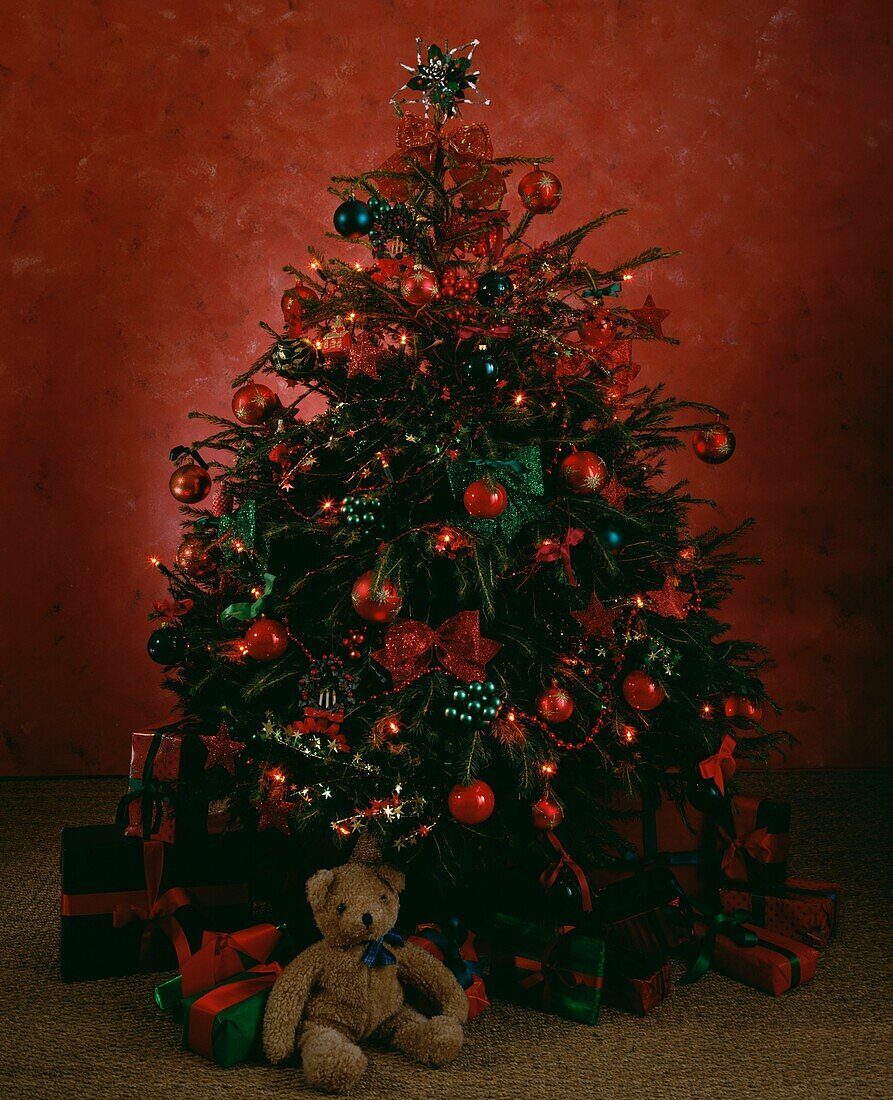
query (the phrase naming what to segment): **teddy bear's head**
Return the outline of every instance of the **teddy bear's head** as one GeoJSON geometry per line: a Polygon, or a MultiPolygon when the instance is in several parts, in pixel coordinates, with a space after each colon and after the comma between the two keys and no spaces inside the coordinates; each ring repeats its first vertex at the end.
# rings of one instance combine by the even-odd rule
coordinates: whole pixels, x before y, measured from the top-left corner
{"type": "Polygon", "coordinates": [[[399,894],[405,883],[402,872],[382,862],[376,846],[359,843],[351,859],[340,867],[318,871],[307,882],[307,896],[317,925],[325,940],[340,946],[348,946],[378,939],[394,927],[399,909],[399,894]]]}

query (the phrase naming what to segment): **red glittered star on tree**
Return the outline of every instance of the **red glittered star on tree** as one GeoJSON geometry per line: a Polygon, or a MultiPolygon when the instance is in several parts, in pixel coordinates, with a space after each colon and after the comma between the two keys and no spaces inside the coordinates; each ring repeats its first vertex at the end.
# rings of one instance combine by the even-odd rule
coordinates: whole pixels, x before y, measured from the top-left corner
{"type": "Polygon", "coordinates": [[[226,723],[222,723],[216,735],[202,735],[201,739],[208,752],[205,769],[219,765],[225,768],[231,775],[235,773],[235,766],[237,758],[245,748],[245,744],[231,739],[226,723]]]}
{"type": "Polygon", "coordinates": [[[637,321],[647,326],[656,336],[663,337],[662,323],[671,312],[657,307],[650,293],[646,299],[644,305],[639,309],[630,311],[637,321]]]}
{"type": "Polygon", "coordinates": [[[678,579],[668,574],[662,589],[647,592],[651,605],[651,609],[662,616],[675,618],[681,620],[686,619],[688,612],[687,608],[690,601],[690,595],[678,588],[678,579]]]}
{"type": "Polygon", "coordinates": [[[354,340],[350,350],[347,369],[347,375],[349,379],[362,374],[379,381],[377,366],[379,355],[378,350],[369,339],[365,332],[360,332],[355,334],[354,340]]]}
{"type": "Polygon", "coordinates": [[[593,591],[587,608],[581,611],[573,611],[569,613],[582,625],[586,637],[611,637],[613,633],[613,626],[615,621],[620,614],[620,608],[609,609],[604,606],[597,595],[593,591]]]}
{"type": "Polygon", "coordinates": [[[286,835],[290,835],[291,828],[289,820],[290,814],[293,808],[292,804],[278,798],[272,797],[266,799],[258,805],[259,818],[257,828],[259,832],[274,828],[286,835]]]}
{"type": "Polygon", "coordinates": [[[602,491],[601,498],[612,507],[618,510],[623,510],[626,497],[629,495],[630,491],[620,483],[616,476],[612,476],[602,491]]]}

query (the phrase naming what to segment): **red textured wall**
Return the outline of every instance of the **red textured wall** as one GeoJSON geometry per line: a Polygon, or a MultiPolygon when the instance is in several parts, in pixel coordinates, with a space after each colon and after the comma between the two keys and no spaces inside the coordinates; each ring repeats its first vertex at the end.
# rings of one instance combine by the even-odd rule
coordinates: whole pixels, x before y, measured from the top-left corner
{"type": "Polygon", "coordinates": [[[648,350],[645,380],[666,376],[673,391],[727,408],[739,438],[738,454],[726,467],[706,468],[688,455],[677,464],[698,491],[719,498],[725,524],[752,513],[761,520],[749,543],[768,563],[750,575],[728,610],[737,631],[770,644],[779,663],[770,683],[801,743],[788,761],[801,767],[890,763],[887,694],[891,646],[887,624],[889,410],[883,391],[889,261],[890,46],[883,4],[869,0],[682,0],[642,3],[373,0],[322,3],[282,0],[225,5],[213,0],[38,3],[6,6],[2,21],[2,373],[4,445],[2,571],[4,589],[0,767],[11,773],[118,772],[127,764],[129,730],[166,714],[157,668],[145,657],[146,613],[162,586],[144,561],[150,551],[172,555],[178,516],[166,489],[170,445],[191,439],[188,409],[225,410],[229,380],[263,345],[256,319],[276,320],[283,262],[300,262],[330,223],[329,175],[379,163],[394,141],[389,98],[417,33],[458,43],[477,35],[491,130],[500,152],[553,152],[566,197],[548,228],[568,227],[607,207],[630,206],[632,214],[591,242],[587,256],[613,262],[654,243],[684,251],[630,291],[633,306],[651,289],[683,347],[648,350]]]}

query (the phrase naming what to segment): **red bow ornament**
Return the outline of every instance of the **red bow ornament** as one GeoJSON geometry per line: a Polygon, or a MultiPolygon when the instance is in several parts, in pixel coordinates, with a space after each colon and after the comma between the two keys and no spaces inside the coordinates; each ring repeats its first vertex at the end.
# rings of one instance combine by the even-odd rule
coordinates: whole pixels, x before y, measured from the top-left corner
{"type": "Polygon", "coordinates": [[[726,733],[717,753],[700,762],[699,767],[701,776],[705,779],[712,779],[715,783],[721,794],[725,794],[725,781],[734,775],[738,764],[733,757],[737,742],[734,737],[726,733]]]}
{"type": "Polygon", "coordinates": [[[175,601],[170,599],[162,601],[153,601],[153,608],[166,625],[176,626],[180,618],[189,612],[195,604],[192,599],[186,599],[175,601]]]}
{"type": "Polygon", "coordinates": [[[721,862],[721,869],[726,878],[738,881],[746,881],[748,877],[748,869],[742,853],[745,852],[758,862],[768,863],[773,853],[772,842],[767,827],[762,827],[751,832],[742,837],[732,837],[719,826],[718,831],[722,839],[727,846],[721,862]]]}
{"type": "Polygon", "coordinates": [[[542,542],[536,551],[535,558],[535,563],[562,561],[568,581],[570,586],[577,586],[577,582],[571,566],[570,549],[580,543],[585,536],[583,529],[569,528],[564,540],[547,539],[542,542]]]}
{"type": "Polygon", "coordinates": [[[391,625],[385,634],[384,648],[373,653],[372,658],[391,673],[394,688],[400,690],[430,670],[435,658],[446,672],[466,682],[483,681],[486,676],[486,664],[494,657],[501,647],[499,643],[481,636],[478,611],[463,611],[447,620],[435,631],[428,624],[418,621],[408,620],[391,625]]]}

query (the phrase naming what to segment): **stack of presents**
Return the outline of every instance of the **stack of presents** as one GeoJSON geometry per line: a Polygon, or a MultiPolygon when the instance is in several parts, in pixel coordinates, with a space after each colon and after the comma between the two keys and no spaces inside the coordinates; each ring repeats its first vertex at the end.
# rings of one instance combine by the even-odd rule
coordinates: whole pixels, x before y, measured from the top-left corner
{"type": "MultiPolygon", "coordinates": [[[[468,994],[470,1019],[486,1008],[492,995],[589,1025],[597,1023],[601,1004],[643,1017],[657,1008],[670,994],[673,982],[690,985],[710,969],[776,997],[810,981],[839,920],[840,888],[835,884],[788,877],[790,805],[737,794],[721,799],[710,815],[660,796],[640,798],[616,794],[606,808],[614,836],[599,867],[582,867],[562,845],[559,832],[547,834],[547,854],[536,891],[545,904],[525,906],[523,915],[496,912],[474,935],[459,917],[417,925],[408,938],[446,963],[468,994]]],[[[189,802],[189,775],[203,767],[201,741],[159,728],[133,734],[130,787],[121,802],[118,824],[67,828],[62,831],[61,967],[63,980],[75,981],[144,972],[177,971],[154,989],[157,1006],[179,1022],[184,1047],[226,1066],[260,1058],[263,1008],[275,978],[306,941],[296,943],[284,926],[254,923],[251,885],[256,836],[231,829],[226,814],[189,802]]]]}

